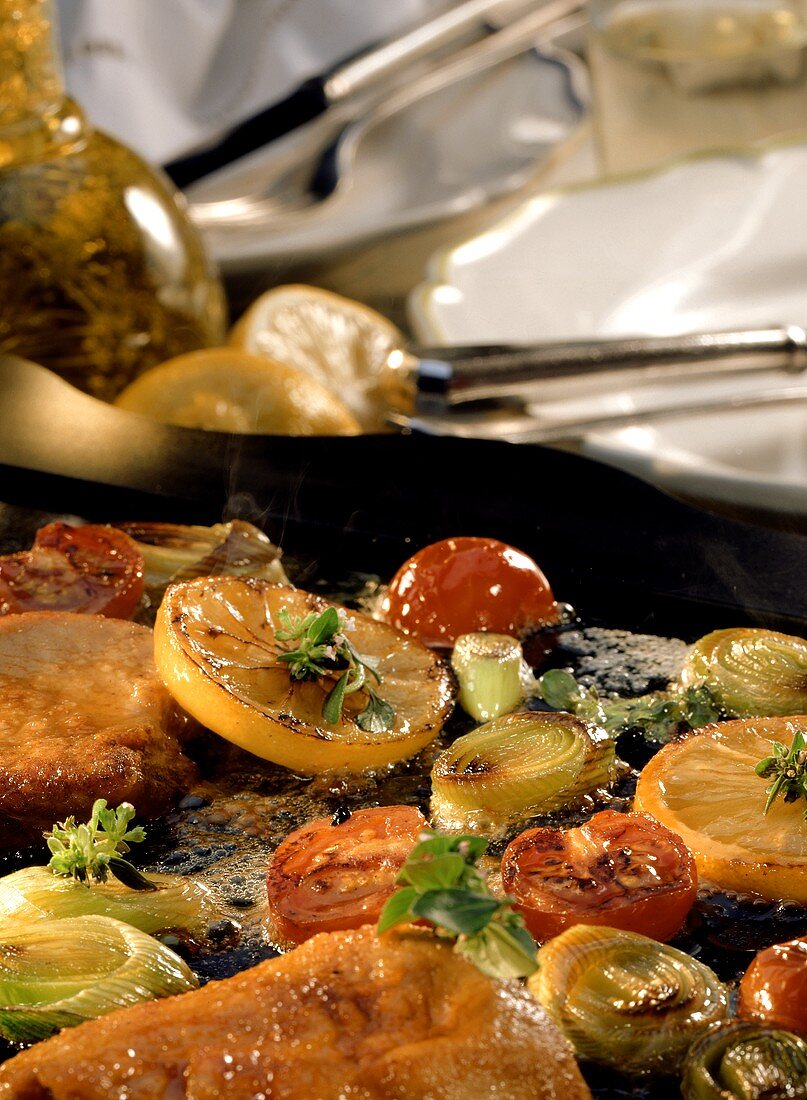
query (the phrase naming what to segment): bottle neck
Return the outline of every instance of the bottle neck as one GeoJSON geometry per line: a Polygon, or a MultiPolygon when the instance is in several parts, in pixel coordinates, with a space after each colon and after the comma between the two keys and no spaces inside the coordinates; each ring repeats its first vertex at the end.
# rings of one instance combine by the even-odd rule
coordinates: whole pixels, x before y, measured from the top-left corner
{"type": "Polygon", "coordinates": [[[57,32],[53,0],[0,0],[0,168],[17,163],[43,159],[69,151],[87,135],[81,110],[66,96],[62,68],[56,45],[57,32]]]}

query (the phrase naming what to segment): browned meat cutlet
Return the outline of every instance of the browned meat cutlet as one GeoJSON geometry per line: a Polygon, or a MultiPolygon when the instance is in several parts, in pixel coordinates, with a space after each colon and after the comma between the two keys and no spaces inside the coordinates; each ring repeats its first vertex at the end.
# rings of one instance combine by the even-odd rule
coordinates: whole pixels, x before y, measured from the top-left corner
{"type": "Polygon", "coordinates": [[[194,764],[182,751],[181,738],[187,731],[187,721],[159,679],[154,665],[152,631],[130,622],[63,612],[34,612],[0,618],[0,847],[10,848],[33,842],[56,820],[71,814],[86,819],[96,798],[106,798],[111,806],[129,800],[142,818],[164,812],[197,776],[194,764]]]}
{"type": "Polygon", "coordinates": [[[202,989],[164,1001],[135,1006],[66,1031],[12,1059],[0,1069],[0,1100],[78,1100],[103,1097],[256,1100],[475,1100],[591,1100],[565,1038],[519,984],[494,982],[426,932],[414,931],[377,937],[372,926],[357,931],[320,934],[289,954],[202,989]]]}

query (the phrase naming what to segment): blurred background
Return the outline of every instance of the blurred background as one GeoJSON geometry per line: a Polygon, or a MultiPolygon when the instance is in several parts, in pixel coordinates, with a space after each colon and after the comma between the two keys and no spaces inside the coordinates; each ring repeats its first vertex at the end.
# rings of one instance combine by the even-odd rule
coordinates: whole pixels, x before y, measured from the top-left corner
{"type": "Polygon", "coordinates": [[[5,95],[1,279],[8,290],[0,314],[1,347],[47,367],[96,397],[171,423],[239,432],[334,433],[399,429],[549,443],[620,465],[680,495],[781,523],[802,525],[807,511],[807,383],[804,372],[807,314],[807,0],[236,0],[3,0],[0,63],[5,95]]]}

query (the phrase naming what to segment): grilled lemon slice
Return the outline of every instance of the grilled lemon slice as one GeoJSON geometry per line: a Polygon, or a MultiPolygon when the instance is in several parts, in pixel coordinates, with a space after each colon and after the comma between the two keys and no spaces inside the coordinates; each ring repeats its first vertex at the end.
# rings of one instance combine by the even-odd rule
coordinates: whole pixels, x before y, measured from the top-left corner
{"type": "Polygon", "coordinates": [[[359,423],[338,396],[302,370],[230,347],[206,349],[181,355],[149,370],[130,384],[114,401],[118,407],[168,423],[186,427],[227,432],[293,435],[353,435],[360,431],[359,423]]]}
{"type": "Polygon", "coordinates": [[[291,679],[288,666],[276,660],[283,647],[275,637],[281,610],[296,620],[330,606],[316,595],[263,581],[215,576],[172,586],[166,593],[155,622],[155,658],[161,677],[178,702],[208,728],[256,755],[307,774],[336,770],[354,772],[380,767],[410,757],[434,738],[453,707],[450,673],[426,647],[389,626],[344,608],[343,631],[360,655],[373,662],[382,679],[378,691],[394,709],[393,727],[382,733],[364,731],[355,720],[367,701],[363,691],[346,696],[341,718],[332,725],[322,717],[323,701],[334,683],[291,679]]]}
{"type": "Polygon", "coordinates": [[[386,400],[380,383],[390,351],[403,346],[403,334],[382,315],[360,303],[315,287],[300,285],[288,285],[270,289],[257,299],[233,328],[228,342],[246,351],[302,370],[323,385],[338,393],[355,415],[365,430],[383,430],[386,424],[386,400]]]}
{"type": "Polygon", "coordinates": [[[790,899],[807,904],[807,829],[803,801],[786,803],[780,798],[763,814],[769,783],[755,774],[755,764],[771,754],[774,740],[790,745],[797,730],[807,731],[807,716],[786,718],[763,718],[721,722],[663,748],[644,768],[637,785],[634,809],[649,813],[683,838],[695,857],[700,877],[720,888],[755,893],[770,899],[790,899]]]}

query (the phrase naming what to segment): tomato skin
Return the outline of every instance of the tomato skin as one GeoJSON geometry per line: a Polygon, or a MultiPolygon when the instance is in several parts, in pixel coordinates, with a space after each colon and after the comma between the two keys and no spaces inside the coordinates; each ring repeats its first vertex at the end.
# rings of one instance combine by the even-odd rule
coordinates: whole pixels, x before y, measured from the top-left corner
{"type": "Polygon", "coordinates": [[[596,814],[580,828],[565,830],[549,827],[528,830],[511,841],[502,859],[502,874],[505,891],[514,898],[514,907],[521,912],[532,935],[542,943],[575,924],[603,925],[645,935],[664,943],[678,933],[698,893],[696,863],[682,839],[649,816],[641,813],[624,814],[609,810],[596,814]]]}
{"type": "Polygon", "coordinates": [[[267,872],[267,890],[271,922],[282,940],[299,944],[320,932],[355,929],[377,920],[385,903],[394,891],[396,876],[427,824],[419,810],[410,806],[385,806],[355,811],[346,822],[334,826],[330,818],[318,819],[292,832],[281,844],[272,856],[267,872]]]}
{"type": "Polygon", "coordinates": [[[72,611],[128,620],[134,613],[144,589],[143,558],[134,541],[123,532],[105,525],[72,526],[58,521],[38,530],[32,550],[0,557],[0,615],[33,611],[72,611]]]}
{"type": "Polygon", "coordinates": [[[547,579],[536,563],[520,550],[494,539],[478,537],[455,537],[426,546],[403,564],[393,578],[382,606],[382,613],[390,624],[432,646],[452,645],[460,635],[482,630],[517,636],[559,620],[559,609],[547,579]]]}
{"type": "Polygon", "coordinates": [[[768,1026],[786,1029],[807,1036],[807,940],[796,940],[773,946],[757,953],[740,982],[738,1014],[742,1018],[756,1020],[768,1026]]]}

